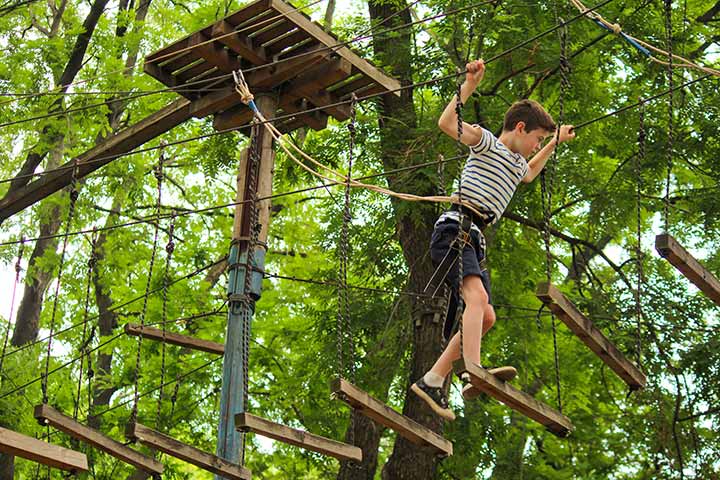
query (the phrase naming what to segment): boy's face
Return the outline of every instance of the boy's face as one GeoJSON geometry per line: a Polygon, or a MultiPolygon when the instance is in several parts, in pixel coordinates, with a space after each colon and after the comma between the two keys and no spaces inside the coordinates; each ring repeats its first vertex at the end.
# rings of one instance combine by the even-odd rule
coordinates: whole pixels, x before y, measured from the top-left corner
{"type": "Polygon", "coordinates": [[[535,153],[542,148],[544,141],[553,133],[541,128],[534,129],[531,131],[526,131],[524,122],[518,122],[515,129],[516,139],[517,139],[516,146],[517,152],[527,159],[528,159],[535,153]]]}

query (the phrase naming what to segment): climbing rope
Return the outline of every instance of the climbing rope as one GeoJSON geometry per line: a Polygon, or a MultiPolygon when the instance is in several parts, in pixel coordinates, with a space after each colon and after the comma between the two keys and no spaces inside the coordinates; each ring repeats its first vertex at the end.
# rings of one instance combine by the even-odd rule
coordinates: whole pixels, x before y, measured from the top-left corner
{"type": "Polygon", "coordinates": [[[635,253],[637,264],[637,273],[635,297],[635,312],[637,325],[636,350],[636,357],[638,368],[641,364],[642,356],[642,308],[641,304],[642,286],[644,275],[643,269],[642,234],[641,204],[642,198],[642,166],[645,160],[646,148],[645,113],[644,105],[641,105],[639,112],[638,153],[635,157],[636,191],[636,238],[635,253]]]}
{"type": "MultiPolygon", "coordinates": [[[[463,183],[463,170],[461,167],[458,184],[458,202],[460,209],[458,234],[454,242],[449,248],[457,248],[458,277],[457,288],[458,301],[457,303],[460,316],[458,328],[460,337],[460,343],[459,348],[461,361],[465,362],[464,341],[464,326],[462,310],[464,303],[463,287],[464,279],[463,252],[465,247],[469,242],[469,234],[471,226],[465,219],[466,212],[464,210],[462,185],[463,183]]],[[[457,120],[457,139],[456,143],[458,155],[464,154],[465,150],[462,140],[464,126],[463,115],[463,105],[461,93],[463,81],[458,81],[456,88],[456,96],[455,109],[457,120]]],[[[482,337],[482,321],[481,319],[480,332],[480,337],[482,337]]],[[[481,338],[479,344],[479,350],[481,345],[481,338]]]]}
{"type": "Polygon", "coordinates": [[[83,326],[83,330],[81,338],[81,345],[80,349],[81,353],[76,396],[76,401],[73,413],[73,419],[77,421],[82,387],[84,358],[87,358],[88,364],[88,368],[90,371],[90,361],[89,346],[94,336],[94,327],[91,331],[89,335],[88,334],[90,298],[92,278],[97,262],[96,245],[97,247],[97,235],[93,235],[91,241],[91,252],[87,264],[86,283],[84,303],[83,326]]]}
{"type": "Polygon", "coordinates": [[[3,365],[8,342],[12,318],[13,318],[17,287],[20,281],[20,273],[22,269],[21,263],[24,251],[24,242],[20,242],[18,249],[17,261],[15,265],[15,272],[16,272],[11,299],[10,310],[9,316],[7,318],[7,327],[3,342],[2,353],[0,356],[0,381],[2,378],[3,365]]]}
{"type": "Polygon", "coordinates": [[[663,213],[665,232],[669,233],[670,223],[670,187],[673,164],[674,114],[673,73],[673,69],[672,12],[672,0],[664,0],[665,28],[668,53],[667,67],[668,87],[671,92],[668,96],[668,114],[667,145],[666,149],[667,167],[665,186],[664,208],[663,213]]]}
{"type": "Polygon", "coordinates": [[[166,339],[167,331],[167,318],[168,294],[170,279],[170,269],[172,260],[172,256],[175,248],[174,238],[175,222],[174,214],[169,225],[168,236],[168,241],[165,248],[166,252],[166,258],[163,276],[162,305],[162,314],[161,312],[162,328],[161,357],[161,367],[160,388],[158,392],[158,397],[156,417],[156,427],[161,428],[161,422],[162,402],[164,391],[163,387],[166,371],[166,349],[167,343],[166,339]]]}

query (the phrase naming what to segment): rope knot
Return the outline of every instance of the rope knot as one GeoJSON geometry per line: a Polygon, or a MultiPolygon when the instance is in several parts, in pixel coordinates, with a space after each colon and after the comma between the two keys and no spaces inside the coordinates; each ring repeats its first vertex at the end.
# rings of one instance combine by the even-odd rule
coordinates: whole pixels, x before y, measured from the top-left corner
{"type": "Polygon", "coordinates": [[[622,27],[617,23],[613,24],[610,24],[609,26],[613,32],[614,34],[619,35],[621,32],[622,34],[622,27]]]}

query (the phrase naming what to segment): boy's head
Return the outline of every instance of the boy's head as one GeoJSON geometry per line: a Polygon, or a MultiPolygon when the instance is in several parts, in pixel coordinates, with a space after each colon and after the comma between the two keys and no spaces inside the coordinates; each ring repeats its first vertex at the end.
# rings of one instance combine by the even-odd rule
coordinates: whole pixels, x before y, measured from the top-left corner
{"type": "Polygon", "coordinates": [[[514,103],[506,112],[503,125],[503,133],[511,138],[511,145],[506,145],[512,150],[527,158],[541,146],[544,139],[556,131],[556,125],[552,118],[539,103],[532,100],[525,99],[514,103]]]}

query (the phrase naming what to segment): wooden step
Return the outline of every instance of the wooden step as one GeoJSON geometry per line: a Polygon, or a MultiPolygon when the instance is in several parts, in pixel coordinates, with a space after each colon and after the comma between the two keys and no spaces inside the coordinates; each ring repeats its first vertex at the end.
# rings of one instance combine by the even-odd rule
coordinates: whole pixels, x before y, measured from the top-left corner
{"type": "Polygon", "coordinates": [[[226,479],[237,480],[249,480],[253,477],[249,470],[215,455],[210,454],[191,446],[180,442],[171,437],[138,423],[130,426],[128,432],[131,437],[136,439],[141,443],[149,447],[162,452],[222,477],[226,479]]]}
{"type": "Polygon", "coordinates": [[[0,453],[13,455],[45,465],[75,473],[88,471],[88,462],[85,454],[52,444],[0,427],[0,453]]]}
{"type": "MultiPolygon", "coordinates": [[[[196,350],[222,355],[224,354],[224,345],[219,343],[200,339],[194,337],[165,331],[165,341],[171,344],[196,350]]],[[[129,323],[125,325],[125,334],[133,336],[138,336],[142,335],[145,338],[156,341],[163,341],[163,333],[161,329],[129,323]]]]}
{"type": "Polygon", "coordinates": [[[481,367],[471,364],[465,364],[463,360],[458,360],[454,365],[456,371],[463,379],[468,381],[478,390],[492,397],[518,412],[532,419],[545,426],[547,430],[559,437],[566,437],[572,432],[574,428],[569,418],[507,383],[501,381],[481,367]]]}
{"type": "Polygon", "coordinates": [[[439,455],[448,456],[453,455],[453,443],[430,429],[399,413],[342,378],[336,378],[331,383],[331,390],[335,396],[379,424],[391,429],[415,444],[430,447],[439,455]]]}
{"type": "Polygon", "coordinates": [[[666,259],[674,266],[690,281],[716,304],[720,306],[720,281],[698,261],[670,235],[665,232],[656,236],[655,243],[656,249],[661,256],[666,259]]]}
{"type": "Polygon", "coordinates": [[[33,416],[44,424],[49,425],[68,434],[72,437],[105,452],[114,457],[124,462],[149,473],[159,475],[163,473],[164,468],[162,464],[156,460],[140,453],[92,428],[86,426],[65,415],[48,405],[37,405],[33,416]]]}
{"type": "Polygon", "coordinates": [[[565,323],[570,330],[574,333],[605,363],[634,390],[644,388],[646,381],[645,375],[616,348],[593,324],[588,318],[584,315],[555,287],[547,282],[543,282],[538,285],[536,296],[559,318],[565,323]]]}
{"type": "Polygon", "coordinates": [[[358,447],[341,442],[275,423],[265,419],[246,413],[235,414],[235,426],[238,430],[255,433],[262,436],[339,459],[358,462],[362,462],[362,451],[358,447]]]}

